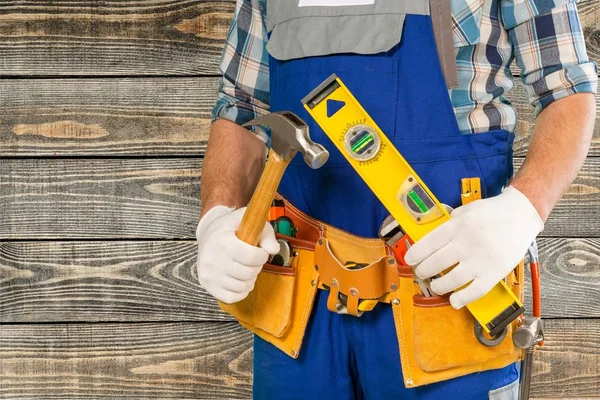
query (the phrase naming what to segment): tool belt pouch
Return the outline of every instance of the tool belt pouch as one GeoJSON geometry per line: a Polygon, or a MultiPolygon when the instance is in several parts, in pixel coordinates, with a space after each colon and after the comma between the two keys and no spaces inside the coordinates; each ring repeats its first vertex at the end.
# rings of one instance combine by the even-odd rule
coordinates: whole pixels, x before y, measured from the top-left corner
{"type": "MultiPolygon", "coordinates": [[[[325,271],[325,278],[330,284],[333,276],[337,276],[343,291],[346,285],[352,286],[352,282],[342,278],[337,274],[330,275],[333,268],[342,268],[340,264],[352,260],[375,260],[373,267],[379,269],[383,266],[389,269],[380,274],[384,281],[398,282],[395,264],[391,266],[384,265],[390,258],[382,240],[376,239],[360,238],[315,220],[302,212],[277,194],[276,199],[284,201],[285,216],[291,219],[298,230],[297,238],[278,234],[277,236],[288,241],[294,251],[291,268],[265,264],[258,276],[253,290],[246,299],[234,304],[219,303],[220,307],[239,321],[241,325],[275,346],[291,357],[298,357],[320,280],[320,272],[325,271]],[[332,252],[332,248],[336,251],[336,255],[332,252]]],[[[373,291],[382,292],[381,285],[370,285],[368,290],[363,290],[363,295],[371,296],[373,291]]],[[[356,271],[360,276],[370,269],[366,268],[364,272],[356,271]]]]}
{"type": "MultiPolygon", "coordinates": [[[[348,263],[348,253],[342,258],[346,260],[343,264],[334,254],[330,245],[330,240],[340,243],[334,238],[330,228],[328,231],[329,240],[323,237],[318,240],[315,249],[315,262],[320,274],[319,278],[322,285],[329,289],[327,306],[330,311],[342,314],[347,314],[360,317],[364,311],[359,308],[361,301],[372,300],[378,301],[391,291],[398,289],[398,276],[396,262],[392,254],[386,254],[385,248],[379,240],[374,240],[369,248],[374,253],[370,263],[365,263],[357,268],[347,268],[344,264],[348,263]]],[[[360,238],[348,235],[342,248],[353,247],[354,249],[367,247],[369,238],[360,243],[360,238]],[[355,241],[354,246],[350,243],[351,239],[355,241]]]]}
{"type": "Polygon", "coordinates": [[[313,263],[313,251],[314,245],[309,242],[290,237],[286,237],[297,253],[290,267],[265,264],[258,276],[254,288],[248,296],[242,301],[232,304],[219,303],[221,309],[236,318],[244,327],[275,346],[293,358],[298,356],[300,348],[316,292],[316,274],[313,263]]]}
{"type": "MultiPolygon", "coordinates": [[[[414,283],[411,268],[407,266],[399,266],[400,286],[392,301],[393,313],[398,337],[405,388],[416,387],[477,372],[505,367],[521,358],[521,351],[512,344],[512,334],[517,322],[508,327],[507,335],[501,343],[494,347],[488,347],[478,342],[474,333],[474,319],[466,307],[456,311],[450,304],[447,296],[424,297],[420,293],[418,286],[414,283]]],[[[522,301],[523,295],[523,262],[508,277],[509,286],[522,301]]]]}

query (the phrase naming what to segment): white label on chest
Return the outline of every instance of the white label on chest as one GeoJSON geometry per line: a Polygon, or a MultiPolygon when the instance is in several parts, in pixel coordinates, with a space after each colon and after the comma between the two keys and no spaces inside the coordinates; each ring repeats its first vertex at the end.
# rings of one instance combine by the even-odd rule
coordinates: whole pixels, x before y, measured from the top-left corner
{"type": "Polygon", "coordinates": [[[348,6],[367,5],[371,5],[375,3],[375,0],[299,0],[299,7],[316,6],[348,6]]]}

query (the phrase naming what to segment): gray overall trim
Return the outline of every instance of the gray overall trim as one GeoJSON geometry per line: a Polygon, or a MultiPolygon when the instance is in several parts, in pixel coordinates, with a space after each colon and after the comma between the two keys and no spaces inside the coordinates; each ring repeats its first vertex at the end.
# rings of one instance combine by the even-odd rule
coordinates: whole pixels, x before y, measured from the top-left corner
{"type": "Polygon", "coordinates": [[[519,392],[519,379],[505,386],[489,391],[488,394],[489,400],[518,400],[519,392]]]}
{"type": "Polygon", "coordinates": [[[445,78],[447,88],[450,89],[458,87],[458,81],[456,61],[456,56],[454,46],[454,39],[453,34],[451,6],[449,0],[430,0],[430,6],[432,23],[435,37],[436,45],[441,67],[445,78]]]}
{"type": "Polygon", "coordinates": [[[283,60],[340,53],[374,54],[387,51],[399,43],[406,14],[414,14],[429,15],[429,0],[375,0],[375,4],[371,5],[330,7],[320,6],[298,7],[298,0],[267,0],[267,28],[271,35],[267,45],[267,50],[274,58],[283,60]]]}
{"type": "Polygon", "coordinates": [[[275,27],[267,44],[267,50],[274,58],[282,60],[341,53],[375,54],[388,51],[400,41],[405,14],[383,14],[381,15],[347,16],[341,17],[316,17],[290,20],[275,27]],[[364,30],[365,25],[370,25],[369,31],[364,30]]]}
{"type": "Polygon", "coordinates": [[[267,0],[267,31],[272,31],[276,25],[296,18],[313,17],[360,16],[368,14],[414,14],[429,15],[429,6],[427,0],[375,0],[375,3],[371,5],[349,6],[318,6],[298,7],[298,0],[267,0]]]}

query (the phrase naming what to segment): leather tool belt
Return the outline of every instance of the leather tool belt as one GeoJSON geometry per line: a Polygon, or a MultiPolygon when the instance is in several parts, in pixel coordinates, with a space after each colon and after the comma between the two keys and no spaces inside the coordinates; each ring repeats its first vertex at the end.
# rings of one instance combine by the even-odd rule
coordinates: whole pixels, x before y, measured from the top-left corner
{"type": "MultiPolygon", "coordinates": [[[[473,332],[474,319],[465,307],[457,311],[450,306],[447,296],[424,297],[414,281],[411,268],[396,261],[391,250],[382,239],[359,237],[309,217],[279,196],[284,205],[282,215],[290,219],[295,229],[295,237],[277,234],[278,238],[286,241],[291,251],[285,266],[266,264],[256,280],[255,288],[246,299],[234,304],[220,304],[221,308],[233,316],[245,327],[294,358],[298,357],[318,287],[329,290],[327,305],[330,311],[358,316],[375,306],[392,308],[397,335],[405,387],[415,387],[485,370],[501,368],[520,359],[523,353],[512,344],[512,333],[518,322],[514,322],[509,328],[506,338],[495,347],[487,347],[478,342],[473,332]]],[[[519,298],[523,300],[523,262],[507,277],[508,285],[519,298]]]]}
{"type": "Polygon", "coordinates": [[[295,227],[295,233],[294,237],[278,234],[278,239],[287,242],[293,250],[298,244],[305,248],[312,248],[314,252],[314,268],[319,274],[318,288],[329,291],[327,306],[330,311],[342,314],[347,314],[359,317],[366,311],[372,310],[378,302],[391,303],[390,293],[398,289],[399,285],[399,265],[392,250],[387,246],[383,240],[360,238],[314,219],[306,215],[298,210],[288,202],[279,197],[277,198],[285,203],[279,215],[273,215],[273,219],[282,216],[289,218],[291,226],[295,227]],[[329,242],[332,241],[337,249],[341,246],[340,241],[354,244],[355,248],[361,250],[353,261],[344,256],[342,251],[335,255],[329,242]],[[370,263],[365,263],[364,246],[376,250],[374,254],[381,255],[376,260],[370,263]]]}

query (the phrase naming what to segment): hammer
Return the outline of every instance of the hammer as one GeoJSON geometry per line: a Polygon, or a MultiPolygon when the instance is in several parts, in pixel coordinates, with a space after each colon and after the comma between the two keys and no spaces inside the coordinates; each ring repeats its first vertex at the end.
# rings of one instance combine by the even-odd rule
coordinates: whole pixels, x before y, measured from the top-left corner
{"type": "Polygon", "coordinates": [[[269,128],[272,134],[271,139],[271,146],[266,164],[263,172],[236,234],[239,239],[254,246],[258,244],[265,222],[268,218],[269,210],[280,182],[287,167],[294,156],[299,151],[310,168],[318,169],[329,159],[329,152],[321,145],[313,142],[309,135],[309,129],[305,122],[292,112],[282,111],[268,114],[243,124],[242,127],[261,126],[269,128]]]}

